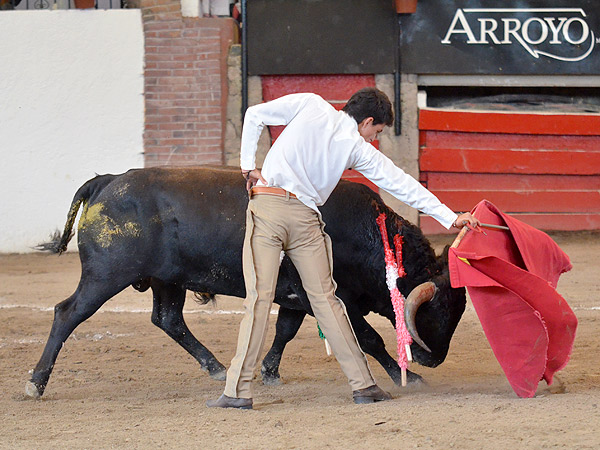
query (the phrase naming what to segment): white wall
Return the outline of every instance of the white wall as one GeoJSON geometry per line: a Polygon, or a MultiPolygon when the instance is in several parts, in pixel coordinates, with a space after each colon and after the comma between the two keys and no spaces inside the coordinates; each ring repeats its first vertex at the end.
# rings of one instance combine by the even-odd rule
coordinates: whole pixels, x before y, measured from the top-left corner
{"type": "MultiPolygon", "coordinates": [[[[140,10],[114,10],[0,11],[0,252],[29,252],[33,246],[48,239],[50,232],[63,228],[71,200],[78,187],[97,173],[120,173],[130,168],[143,166],[144,88],[144,38],[140,10]]],[[[68,249],[76,251],[76,244],[72,243],[68,249]]]]}

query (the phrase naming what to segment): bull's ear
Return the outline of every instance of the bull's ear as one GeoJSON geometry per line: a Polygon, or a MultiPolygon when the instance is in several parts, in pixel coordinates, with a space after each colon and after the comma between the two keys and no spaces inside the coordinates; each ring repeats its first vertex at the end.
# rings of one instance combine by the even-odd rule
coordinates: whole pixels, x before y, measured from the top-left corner
{"type": "Polygon", "coordinates": [[[446,245],[443,250],[440,254],[436,256],[436,274],[441,274],[447,276],[448,274],[448,253],[451,245],[446,245]]]}
{"type": "Polygon", "coordinates": [[[438,264],[443,265],[447,265],[448,263],[448,254],[450,246],[451,245],[446,245],[442,251],[441,254],[436,257],[438,264]]]}
{"type": "Polygon", "coordinates": [[[446,260],[448,259],[448,255],[450,247],[451,247],[450,245],[446,245],[443,250],[441,256],[443,256],[446,260]]]}

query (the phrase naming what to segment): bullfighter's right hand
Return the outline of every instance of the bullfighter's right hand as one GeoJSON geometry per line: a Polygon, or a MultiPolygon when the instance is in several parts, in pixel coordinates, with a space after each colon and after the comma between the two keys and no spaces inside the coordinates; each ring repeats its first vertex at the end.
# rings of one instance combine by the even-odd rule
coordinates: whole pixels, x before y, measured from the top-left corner
{"type": "Polygon", "coordinates": [[[481,222],[470,213],[466,212],[459,215],[455,222],[454,222],[453,226],[457,228],[461,228],[466,225],[475,228],[479,227],[480,223],[481,222]]]}
{"type": "Polygon", "coordinates": [[[249,191],[252,187],[256,185],[259,180],[265,185],[267,185],[266,180],[262,177],[261,170],[257,168],[250,171],[246,170],[242,170],[242,175],[246,181],[246,189],[249,191]]]}

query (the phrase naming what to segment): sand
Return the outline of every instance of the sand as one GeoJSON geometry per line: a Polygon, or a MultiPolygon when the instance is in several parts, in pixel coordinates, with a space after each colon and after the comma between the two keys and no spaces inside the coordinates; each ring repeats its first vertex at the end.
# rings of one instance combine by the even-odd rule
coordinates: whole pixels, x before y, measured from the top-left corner
{"type": "MultiPolygon", "coordinates": [[[[370,405],[353,405],[350,389],[334,357],[327,357],[313,318],[307,317],[296,339],[286,348],[281,367],[283,385],[272,387],[255,380],[254,411],[206,409],[205,401],[221,394],[225,382],[212,380],[184,350],[150,322],[151,294],[128,289],[105,304],[95,315],[78,327],[62,348],[43,399],[35,402],[24,395],[25,384],[42,351],[52,323],[54,305],[72,294],[81,272],[77,253],[68,253],[61,256],[40,254],[0,255],[0,449],[108,449],[112,448],[293,449],[352,448],[362,449],[423,448],[600,448],[600,364],[600,333],[598,329],[600,313],[600,233],[567,233],[551,235],[572,259],[574,270],[562,276],[557,288],[577,314],[579,326],[571,361],[558,375],[552,387],[541,382],[534,398],[521,400],[514,394],[489,346],[470,301],[453,339],[448,357],[442,365],[432,370],[413,364],[410,368],[424,377],[428,384],[406,388],[396,387],[376,361],[370,358],[370,365],[380,385],[392,393],[394,400],[370,405]]],[[[189,295],[184,316],[192,331],[227,367],[234,353],[242,300],[220,296],[216,305],[199,306],[189,295]]],[[[387,320],[372,314],[366,319],[380,332],[392,352],[395,347],[394,330],[387,320]]],[[[453,237],[434,236],[431,240],[438,249],[453,237]]],[[[271,342],[276,318],[273,314],[267,342],[271,342]]]]}

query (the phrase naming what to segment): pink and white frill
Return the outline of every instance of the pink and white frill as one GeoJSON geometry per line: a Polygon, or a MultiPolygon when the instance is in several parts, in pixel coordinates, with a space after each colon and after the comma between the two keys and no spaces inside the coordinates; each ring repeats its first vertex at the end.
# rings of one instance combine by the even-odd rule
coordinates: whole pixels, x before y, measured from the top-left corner
{"type": "Polygon", "coordinates": [[[402,246],[403,240],[401,235],[397,234],[394,237],[394,244],[396,252],[396,256],[389,244],[387,229],[385,224],[386,214],[382,213],[375,219],[379,227],[384,248],[386,269],[386,281],[390,294],[395,316],[395,325],[397,337],[397,351],[398,357],[397,362],[402,371],[402,385],[406,386],[406,371],[408,367],[408,362],[412,360],[410,349],[412,338],[407,329],[404,319],[404,305],[405,299],[397,287],[397,278],[403,278],[406,274],[402,262],[402,246]]]}

